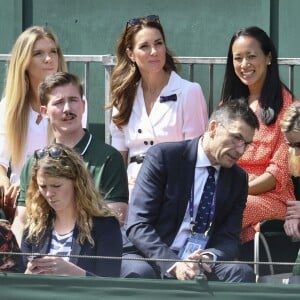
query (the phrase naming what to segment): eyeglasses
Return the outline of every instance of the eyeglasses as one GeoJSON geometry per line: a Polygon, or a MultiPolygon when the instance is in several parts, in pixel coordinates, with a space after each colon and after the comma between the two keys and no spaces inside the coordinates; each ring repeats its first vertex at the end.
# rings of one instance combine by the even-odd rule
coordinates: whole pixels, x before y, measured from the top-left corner
{"type": "Polygon", "coordinates": [[[291,142],[286,141],[286,143],[289,147],[294,148],[300,148],[300,142],[291,143],[291,142]]]}
{"type": "Polygon", "coordinates": [[[230,136],[235,147],[242,148],[243,148],[244,151],[250,146],[252,142],[246,142],[242,137],[231,132],[221,123],[219,123],[228,133],[230,136]]]}
{"type": "Polygon", "coordinates": [[[59,159],[62,155],[64,151],[60,148],[56,146],[54,146],[52,147],[47,149],[47,148],[37,150],[34,152],[34,156],[36,160],[42,159],[43,158],[48,155],[49,156],[54,159],[59,159]]]}
{"type": "Polygon", "coordinates": [[[126,24],[126,31],[128,27],[129,26],[133,26],[141,24],[143,20],[144,21],[160,23],[159,16],[157,15],[148,15],[150,16],[135,18],[129,19],[126,24]]]}

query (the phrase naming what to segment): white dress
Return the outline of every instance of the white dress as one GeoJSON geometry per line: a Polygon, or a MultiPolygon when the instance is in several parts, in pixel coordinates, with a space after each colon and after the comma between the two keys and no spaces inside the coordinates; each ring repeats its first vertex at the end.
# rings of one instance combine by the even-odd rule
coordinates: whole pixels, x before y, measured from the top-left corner
{"type": "MultiPolygon", "coordinates": [[[[137,89],[137,93],[135,98],[132,111],[128,124],[119,130],[112,121],[110,128],[112,139],[112,146],[121,151],[128,151],[129,158],[140,154],[145,154],[151,146],[162,142],[177,141],[191,139],[204,133],[208,122],[207,105],[200,84],[182,79],[177,73],[172,72],[168,83],[162,90],[154,105],[150,114],[147,114],[141,85],[140,81],[137,89]],[[160,102],[160,96],[169,96],[175,94],[176,94],[177,101],[172,101],[160,102]]],[[[130,192],[142,164],[134,162],[129,164],[127,170],[130,192]]],[[[114,108],[112,114],[115,115],[118,110],[114,108]]]]}
{"type": "MultiPolygon", "coordinates": [[[[23,162],[25,162],[28,157],[32,155],[35,150],[44,147],[47,143],[47,134],[48,120],[43,118],[39,124],[36,124],[36,120],[39,114],[30,107],[29,118],[29,124],[27,134],[27,139],[24,153],[23,154],[23,162]]],[[[4,121],[4,111],[5,109],[4,104],[5,100],[0,101],[0,165],[1,165],[8,169],[10,160],[10,154],[7,145],[6,133],[4,121]]],[[[11,171],[11,175],[10,179],[11,183],[15,183],[19,181],[22,165],[14,167],[11,171]]]]}

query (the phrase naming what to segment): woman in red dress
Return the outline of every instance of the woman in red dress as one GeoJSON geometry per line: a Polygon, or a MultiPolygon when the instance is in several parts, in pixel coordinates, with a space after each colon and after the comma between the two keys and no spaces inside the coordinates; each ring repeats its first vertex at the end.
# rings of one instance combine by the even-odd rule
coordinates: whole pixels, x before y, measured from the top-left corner
{"type": "Polygon", "coordinates": [[[264,220],[272,218],[285,220],[287,200],[295,200],[292,181],[288,169],[288,147],[284,140],[280,125],[284,113],[294,100],[293,95],[280,79],[279,74],[276,49],[268,35],[261,29],[257,27],[242,28],[234,34],[230,43],[221,99],[223,103],[231,99],[243,97],[248,101],[249,107],[257,114],[260,124],[260,128],[255,134],[253,143],[246,151],[238,163],[242,167],[249,173],[249,192],[246,207],[244,212],[241,237],[243,242],[251,241],[254,237],[255,231],[259,230],[259,223],[264,220]]]}

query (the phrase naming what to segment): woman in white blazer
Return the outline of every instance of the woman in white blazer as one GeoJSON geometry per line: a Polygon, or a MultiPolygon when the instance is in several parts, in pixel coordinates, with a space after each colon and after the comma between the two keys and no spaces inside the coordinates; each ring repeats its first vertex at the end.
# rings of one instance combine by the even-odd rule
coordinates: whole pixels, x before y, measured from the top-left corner
{"type": "Polygon", "coordinates": [[[112,145],[121,152],[127,167],[129,186],[129,191],[131,191],[147,150],[153,145],[158,143],[191,139],[202,134],[206,128],[208,118],[206,102],[200,85],[183,79],[176,72],[175,62],[166,45],[164,32],[157,15],[153,15],[145,17],[132,19],[127,22],[125,29],[122,33],[117,46],[117,64],[113,71],[111,81],[111,101],[108,108],[112,108],[112,120],[110,128],[112,139],[112,145]]]}

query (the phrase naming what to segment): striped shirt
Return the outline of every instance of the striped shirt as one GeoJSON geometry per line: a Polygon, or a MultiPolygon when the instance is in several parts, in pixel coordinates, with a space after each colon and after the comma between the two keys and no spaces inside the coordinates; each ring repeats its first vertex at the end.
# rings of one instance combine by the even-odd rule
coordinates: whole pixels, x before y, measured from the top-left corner
{"type": "MultiPolygon", "coordinates": [[[[59,234],[54,230],[53,229],[52,234],[50,250],[49,254],[56,254],[69,256],[71,252],[72,243],[73,235],[73,230],[70,232],[66,234],[61,235],[59,234]]],[[[69,261],[69,257],[63,257],[64,260],[69,261]]]]}

